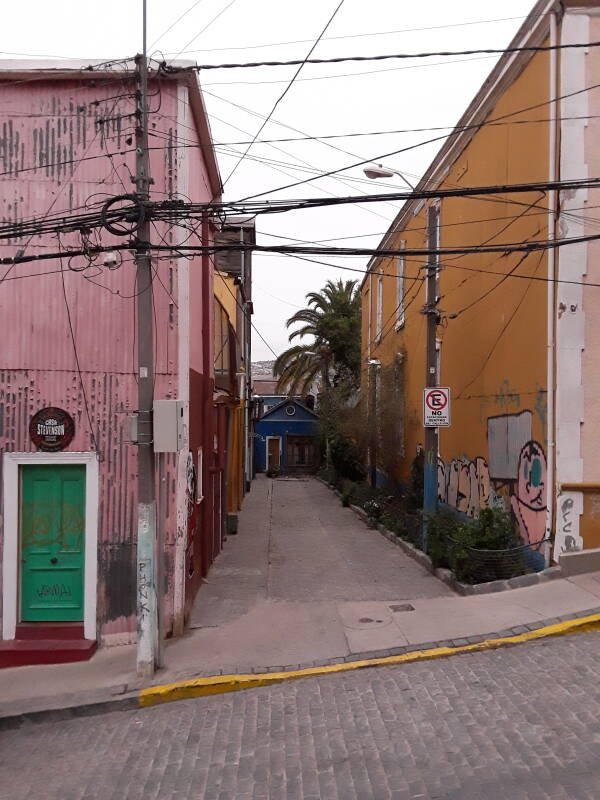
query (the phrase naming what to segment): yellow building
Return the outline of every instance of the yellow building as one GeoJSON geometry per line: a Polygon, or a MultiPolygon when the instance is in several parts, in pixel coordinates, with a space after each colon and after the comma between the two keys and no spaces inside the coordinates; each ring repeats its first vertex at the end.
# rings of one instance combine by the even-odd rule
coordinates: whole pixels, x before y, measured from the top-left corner
{"type": "MultiPolygon", "coordinates": [[[[237,516],[252,478],[252,440],[250,427],[251,377],[251,319],[252,309],[251,292],[252,280],[250,252],[225,252],[216,254],[216,269],[214,279],[214,332],[215,401],[226,407],[226,467],[227,531],[234,534],[237,530],[237,516]]],[[[227,244],[238,243],[252,245],[255,240],[254,221],[240,218],[229,220],[217,236],[217,243],[227,244]]]]}
{"type": "MultiPolygon", "coordinates": [[[[370,443],[371,466],[379,481],[408,483],[413,459],[424,443],[423,392],[426,382],[426,307],[435,311],[435,384],[451,388],[451,426],[438,430],[437,499],[474,518],[483,506],[500,505],[511,511],[525,543],[554,539],[552,555],[600,546],[600,448],[591,443],[600,435],[600,408],[595,392],[600,389],[600,367],[591,354],[600,343],[599,289],[582,285],[600,283],[599,245],[594,241],[518,252],[521,245],[597,235],[598,222],[590,208],[599,205],[599,189],[545,190],[407,200],[379,247],[407,253],[372,259],[362,287],[362,332],[363,388],[379,433],[370,443]],[[427,257],[411,251],[438,249],[435,297],[426,298],[427,257]],[[470,248],[488,251],[448,253],[470,248]]],[[[597,47],[505,53],[416,187],[417,192],[586,179],[600,175],[599,91],[600,59],[597,47]]],[[[556,3],[539,0],[513,40],[511,47],[562,46],[600,40],[600,0],[556,3]]],[[[539,546],[549,559],[550,545],[539,546]]]]}

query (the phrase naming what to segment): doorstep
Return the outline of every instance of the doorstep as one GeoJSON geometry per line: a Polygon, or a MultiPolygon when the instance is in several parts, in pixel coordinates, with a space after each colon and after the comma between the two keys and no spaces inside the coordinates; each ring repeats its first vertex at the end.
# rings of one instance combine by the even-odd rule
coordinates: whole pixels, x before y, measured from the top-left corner
{"type": "Polygon", "coordinates": [[[56,623],[52,624],[38,623],[21,623],[16,626],[15,639],[0,641],[0,669],[20,666],[71,663],[89,660],[97,650],[97,641],[84,639],[84,629],[82,623],[56,623]]]}

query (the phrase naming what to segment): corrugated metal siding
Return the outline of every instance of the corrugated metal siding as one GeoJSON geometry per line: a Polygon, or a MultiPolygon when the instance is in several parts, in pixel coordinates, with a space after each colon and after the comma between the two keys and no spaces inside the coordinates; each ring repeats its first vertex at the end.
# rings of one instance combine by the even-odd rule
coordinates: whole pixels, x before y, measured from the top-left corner
{"type": "MultiPolygon", "coordinates": [[[[102,634],[126,633],[135,630],[136,447],[127,444],[127,409],[136,409],[135,352],[135,266],[127,252],[122,265],[113,272],[96,265],[84,273],[69,271],[83,265],[83,259],[63,259],[64,281],[82,374],[77,373],[58,261],[15,265],[0,285],[0,312],[3,345],[0,360],[0,447],[5,451],[33,450],[28,434],[29,419],[38,409],[52,404],[63,408],[75,418],[76,434],[69,451],[88,451],[94,448],[85,406],[83,382],[100,459],[99,555],[98,618],[102,634]]],[[[134,170],[133,136],[133,82],[116,77],[110,81],[40,81],[0,84],[0,171],[4,172],[0,219],[5,222],[75,210],[92,202],[134,190],[130,178],[134,170]]],[[[177,259],[157,261],[154,285],[155,311],[156,397],[177,397],[177,259]]],[[[176,536],[176,455],[166,457],[167,491],[166,525],[167,627],[172,613],[173,553],[176,536]]],[[[178,177],[172,148],[151,152],[152,192],[158,200],[175,191],[178,177]]],[[[0,256],[11,256],[26,244],[28,254],[82,244],[80,233],[60,237],[47,236],[0,244],[0,256]]],[[[161,114],[176,119],[176,88],[161,97],[161,114]]],[[[188,191],[195,201],[207,200],[205,177],[188,191]]],[[[188,156],[195,175],[205,175],[200,149],[188,156]]],[[[117,239],[102,231],[91,233],[91,243],[109,244],[117,239]]],[[[170,239],[170,232],[160,225],[156,234],[170,239]]],[[[156,143],[174,143],[175,129],[172,125],[170,141],[156,139],[156,143]]],[[[151,117],[157,128],[165,127],[158,117],[151,117]]]]}

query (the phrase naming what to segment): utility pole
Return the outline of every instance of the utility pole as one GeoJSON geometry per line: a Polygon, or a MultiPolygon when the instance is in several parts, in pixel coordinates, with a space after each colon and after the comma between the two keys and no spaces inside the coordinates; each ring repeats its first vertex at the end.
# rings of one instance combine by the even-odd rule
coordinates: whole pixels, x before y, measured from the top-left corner
{"type": "MultiPolygon", "coordinates": [[[[138,456],[137,596],[137,671],[140,678],[154,675],[158,649],[158,610],[156,586],[156,531],[155,467],[153,437],[153,393],[154,377],[152,272],[150,249],[150,225],[143,215],[137,231],[135,251],[136,279],[138,372],[137,376],[138,388],[137,434],[138,456]]],[[[142,204],[148,201],[150,184],[148,148],[148,112],[147,99],[148,69],[146,49],[146,0],[143,0],[143,53],[136,56],[136,126],[135,131],[136,153],[135,195],[142,204]]]]}
{"type": "Polygon", "coordinates": [[[369,396],[368,400],[369,406],[368,422],[369,426],[369,481],[372,487],[377,487],[377,481],[378,441],[379,436],[377,416],[378,410],[378,371],[380,364],[378,359],[371,358],[368,365],[369,373],[369,396]]]}
{"type": "MultiPolygon", "coordinates": [[[[431,254],[427,265],[425,314],[427,318],[426,325],[426,367],[425,384],[426,388],[438,386],[436,339],[438,319],[437,299],[438,291],[438,255],[431,254]]],[[[424,513],[422,533],[422,550],[427,553],[428,529],[428,516],[437,511],[437,470],[438,448],[438,429],[434,427],[425,427],[424,465],[424,492],[423,507],[424,513]]],[[[427,247],[432,252],[439,249],[439,207],[433,203],[427,210],[427,247]]]]}

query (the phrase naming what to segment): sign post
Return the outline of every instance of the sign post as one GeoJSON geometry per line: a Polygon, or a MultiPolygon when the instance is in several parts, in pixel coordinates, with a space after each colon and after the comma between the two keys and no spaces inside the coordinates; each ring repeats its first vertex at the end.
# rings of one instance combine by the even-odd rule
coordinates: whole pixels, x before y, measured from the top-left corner
{"type": "Polygon", "coordinates": [[[424,389],[423,400],[423,424],[425,428],[438,427],[449,427],[451,423],[451,414],[450,389],[446,387],[429,387],[424,389]]]}

